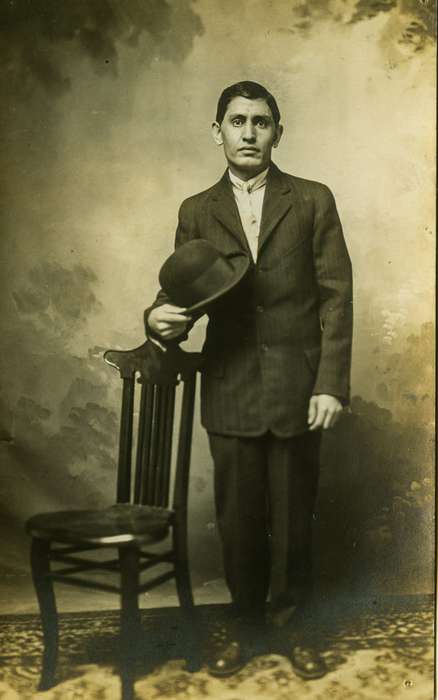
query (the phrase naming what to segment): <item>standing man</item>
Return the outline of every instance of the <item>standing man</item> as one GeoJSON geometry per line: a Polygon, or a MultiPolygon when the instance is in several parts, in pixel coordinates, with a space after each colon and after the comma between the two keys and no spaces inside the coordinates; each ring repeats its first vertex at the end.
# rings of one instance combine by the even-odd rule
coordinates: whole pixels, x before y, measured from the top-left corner
{"type": "MultiPolygon", "coordinates": [[[[279,145],[283,130],[276,100],[263,86],[246,80],[226,88],[220,97],[212,130],[215,143],[223,148],[228,167],[221,180],[209,189],[185,200],[180,208],[175,247],[194,239],[205,239],[230,258],[243,251],[251,260],[249,272],[238,286],[211,308],[203,353],[205,361],[201,389],[202,423],[207,430],[213,459],[217,520],[223,548],[225,575],[232,599],[233,618],[208,660],[209,671],[215,676],[232,674],[244,665],[249,641],[264,619],[266,598],[270,589],[271,619],[283,632],[284,648],[297,674],[304,678],[319,678],[327,670],[310,633],[312,616],[311,527],[319,470],[319,450],[322,431],[332,428],[348,400],[352,331],[352,293],[351,266],[334,200],[327,186],[281,172],[271,160],[271,150],[279,145]]],[[[152,307],[144,312],[148,336],[160,343],[184,336],[194,322],[161,291],[152,307]]]]}

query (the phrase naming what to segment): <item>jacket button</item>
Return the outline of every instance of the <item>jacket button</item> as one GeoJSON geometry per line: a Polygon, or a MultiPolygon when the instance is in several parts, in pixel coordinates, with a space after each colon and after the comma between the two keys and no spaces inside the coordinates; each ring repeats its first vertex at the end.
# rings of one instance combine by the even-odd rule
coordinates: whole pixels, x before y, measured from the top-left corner
{"type": "Polygon", "coordinates": [[[258,305],[256,306],[256,310],[259,314],[260,313],[264,312],[264,307],[262,305],[258,305]]]}
{"type": "Polygon", "coordinates": [[[267,352],[269,348],[268,347],[266,344],[262,344],[261,346],[261,350],[264,352],[267,352]]]}

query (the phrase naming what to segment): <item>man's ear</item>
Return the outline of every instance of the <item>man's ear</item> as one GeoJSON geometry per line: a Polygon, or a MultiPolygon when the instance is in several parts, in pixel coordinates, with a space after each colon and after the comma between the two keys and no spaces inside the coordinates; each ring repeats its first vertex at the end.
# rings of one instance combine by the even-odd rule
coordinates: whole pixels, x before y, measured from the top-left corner
{"type": "Polygon", "coordinates": [[[280,124],[278,124],[276,128],[276,134],[273,143],[273,147],[277,147],[280,141],[281,137],[283,133],[283,126],[280,124]]]}
{"type": "Polygon", "coordinates": [[[222,146],[223,144],[223,140],[221,131],[221,127],[219,123],[215,121],[215,122],[212,123],[212,135],[215,142],[218,146],[222,146]]]}

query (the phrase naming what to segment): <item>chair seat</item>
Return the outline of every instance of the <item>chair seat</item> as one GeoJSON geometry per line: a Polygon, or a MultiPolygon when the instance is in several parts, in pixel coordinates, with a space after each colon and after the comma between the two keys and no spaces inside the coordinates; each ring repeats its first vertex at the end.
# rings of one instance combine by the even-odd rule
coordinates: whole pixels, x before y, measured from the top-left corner
{"type": "Polygon", "coordinates": [[[163,508],[143,505],[121,504],[116,504],[104,509],[98,510],[92,510],[60,511],[35,515],[27,521],[26,532],[35,537],[63,542],[81,542],[104,545],[121,545],[133,542],[145,544],[161,541],[166,537],[173,519],[173,511],[163,508]]]}

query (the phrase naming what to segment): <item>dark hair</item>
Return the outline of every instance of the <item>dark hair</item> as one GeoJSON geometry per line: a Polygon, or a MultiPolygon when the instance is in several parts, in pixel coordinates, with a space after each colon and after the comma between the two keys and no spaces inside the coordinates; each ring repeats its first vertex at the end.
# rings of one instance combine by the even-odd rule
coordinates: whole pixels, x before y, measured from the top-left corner
{"type": "Polygon", "coordinates": [[[251,81],[241,81],[224,89],[218,101],[216,116],[216,121],[221,124],[227,109],[228,105],[233,98],[238,97],[244,97],[248,99],[264,99],[268,105],[272,113],[273,118],[276,125],[280,122],[280,112],[276,101],[272,94],[267,91],[262,85],[251,81]]]}

